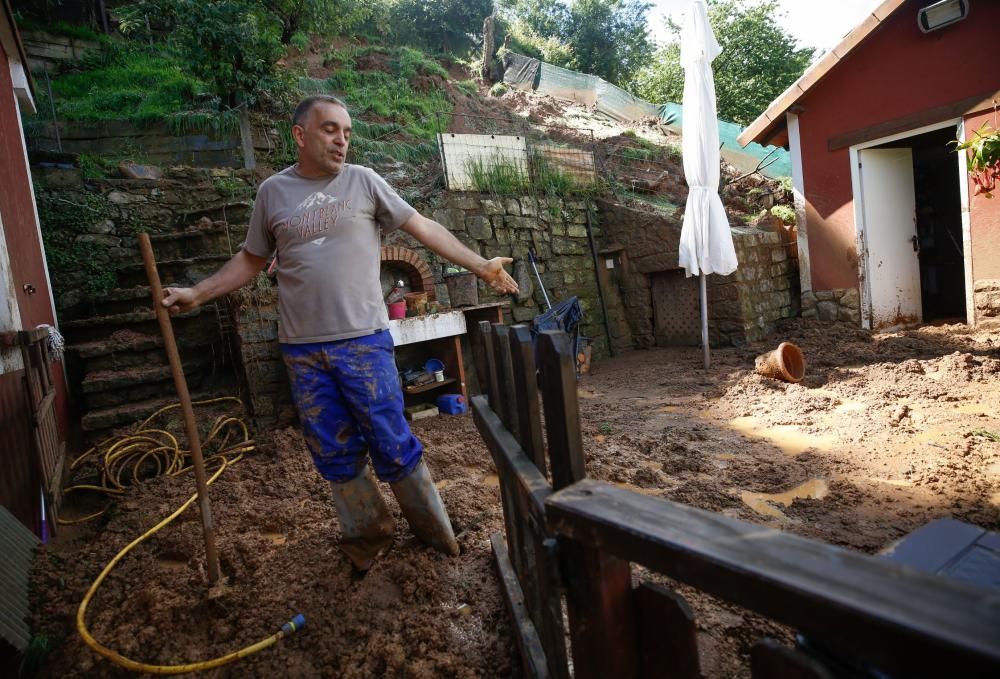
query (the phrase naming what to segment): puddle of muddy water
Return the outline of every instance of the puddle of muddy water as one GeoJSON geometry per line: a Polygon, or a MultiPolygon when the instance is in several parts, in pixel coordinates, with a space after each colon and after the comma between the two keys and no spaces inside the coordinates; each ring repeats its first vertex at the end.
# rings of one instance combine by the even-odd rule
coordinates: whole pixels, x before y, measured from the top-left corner
{"type": "Polygon", "coordinates": [[[287,538],[283,534],[276,532],[262,532],[261,536],[271,541],[272,544],[276,546],[280,546],[287,543],[287,538]]]}
{"type": "Polygon", "coordinates": [[[828,482],[822,479],[815,479],[806,482],[786,492],[773,494],[759,493],[743,491],[741,495],[741,500],[752,509],[762,515],[781,520],[788,520],[787,516],[774,505],[779,504],[785,507],[790,506],[795,499],[822,499],[827,495],[829,488],[828,482]]]}
{"type": "Polygon", "coordinates": [[[482,478],[482,483],[488,487],[499,488],[500,484],[499,478],[497,474],[490,474],[482,478]]]}
{"type": "Polygon", "coordinates": [[[188,569],[188,562],[184,560],[172,558],[158,558],[158,563],[161,567],[167,570],[178,571],[188,569]]]}
{"type": "Polygon", "coordinates": [[[1000,492],[997,492],[999,493],[995,493],[990,499],[990,502],[992,505],[1000,507],[1000,492]]]}
{"type": "Polygon", "coordinates": [[[621,482],[614,482],[615,486],[641,494],[656,497],[662,497],[662,489],[656,488],[643,488],[629,483],[621,482]]]}
{"type": "Polygon", "coordinates": [[[750,437],[766,440],[788,454],[797,455],[811,448],[815,448],[819,450],[830,450],[837,442],[836,438],[830,435],[818,436],[802,432],[794,425],[779,425],[771,427],[763,426],[753,415],[734,419],[729,421],[727,426],[735,431],[750,437]]]}

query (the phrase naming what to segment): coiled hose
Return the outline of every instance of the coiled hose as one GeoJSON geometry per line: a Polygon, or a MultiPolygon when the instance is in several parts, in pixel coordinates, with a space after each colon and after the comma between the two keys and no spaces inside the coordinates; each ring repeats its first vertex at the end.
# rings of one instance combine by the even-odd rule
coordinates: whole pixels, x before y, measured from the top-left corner
{"type": "MultiPolygon", "coordinates": [[[[90,490],[117,496],[124,493],[123,474],[131,468],[131,481],[138,482],[143,469],[155,463],[156,475],[176,476],[191,469],[190,452],[181,450],[175,437],[164,429],[146,429],[148,423],[161,414],[180,405],[175,404],[161,409],[141,423],[132,435],[105,440],[76,459],[70,469],[76,469],[84,462],[103,451],[101,485],[79,484],[66,489],[65,493],[90,490]]],[[[191,506],[197,498],[197,492],[175,511],[121,550],[105,567],[89,588],[77,610],[76,627],[83,640],[92,650],[121,667],[138,672],[163,675],[187,673],[220,667],[267,648],[305,625],[305,618],[300,614],[295,616],[276,633],[250,646],[210,660],[179,665],[155,665],[132,660],[103,645],[92,636],[86,625],[86,613],[91,600],[112,569],[133,549],[169,524],[191,506]]],[[[220,465],[208,480],[209,485],[219,478],[228,466],[241,460],[244,454],[253,450],[255,445],[244,422],[238,418],[223,416],[218,418],[202,444],[206,451],[214,446],[215,452],[205,455],[206,465],[216,462],[220,465]],[[233,431],[243,436],[234,440],[233,431]]],[[[111,503],[99,512],[75,520],[59,521],[64,524],[81,523],[105,514],[111,503]]],[[[195,405],[207,405],[227,401],[241,402],[233,396],[192,403],[195,405]]]]}

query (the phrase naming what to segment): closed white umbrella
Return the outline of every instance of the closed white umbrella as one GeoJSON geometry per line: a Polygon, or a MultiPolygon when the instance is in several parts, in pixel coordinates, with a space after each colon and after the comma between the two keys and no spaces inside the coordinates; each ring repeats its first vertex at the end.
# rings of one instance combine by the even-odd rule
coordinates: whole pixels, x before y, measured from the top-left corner
{"type": "Polygon", "coordinates": [[[699,275],[704,362],[706,370],[710,363],[709,352],[706,275],[713,273],[728,275],[737,269],[737,261],[728,220],[718,192],[720,176],[720,149],[715,90],[711,62],[722,52],[710,26],[705,0],[695,0],[686,18],[681,37],[681,62],[685,72],[683,103],[683,135],[682,142],[685,176],[689,189],[679,246],[679,265],[685,269],[687,276],[699,275]]]}

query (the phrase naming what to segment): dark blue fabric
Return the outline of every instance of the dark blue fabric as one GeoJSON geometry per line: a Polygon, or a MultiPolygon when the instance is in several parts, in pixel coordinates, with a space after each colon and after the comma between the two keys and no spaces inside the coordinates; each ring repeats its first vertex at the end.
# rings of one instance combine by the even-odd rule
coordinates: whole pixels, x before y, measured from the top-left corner
{"type": "Polygon", "coordinates": [[[420,462],[423,446],[412,433],[403,413],[403,397],[395,364],[392,338],[387,330],[362,337],[329,342],[302,344],[281,344],[282,353],[290,378],[293,398],[299,413],[304,437],[316,467],[323,477],[334,482],[346,482],[356,477],[363,468],[370,453],[375,474],[384,481],[391,482],[405,478],[420,462]]]}

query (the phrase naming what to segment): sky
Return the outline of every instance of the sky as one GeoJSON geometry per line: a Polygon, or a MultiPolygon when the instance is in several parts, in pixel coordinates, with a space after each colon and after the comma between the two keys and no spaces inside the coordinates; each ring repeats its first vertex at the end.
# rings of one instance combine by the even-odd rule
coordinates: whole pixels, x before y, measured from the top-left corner
{"type": "MultiPolygon", "coordinates": [[[[799,40],[799,47],[815,47],[825,51],[835,46],[853,27],[861,22],[883,0],[777,0],[781,10],[785,13],[784,24],[788,31],[799,40]]],[[[648,14],[650,33],[655,40],[662,42],[670,40],[670,35],[666,28],[666,17],[672,17],[679,25],[694,0],[648,0],[653,5],[648,14]]]]}

